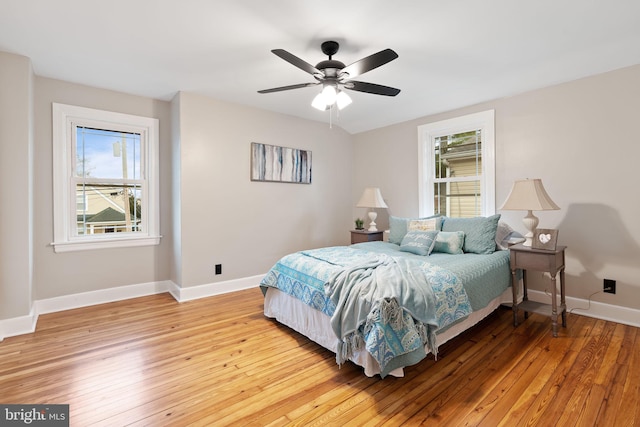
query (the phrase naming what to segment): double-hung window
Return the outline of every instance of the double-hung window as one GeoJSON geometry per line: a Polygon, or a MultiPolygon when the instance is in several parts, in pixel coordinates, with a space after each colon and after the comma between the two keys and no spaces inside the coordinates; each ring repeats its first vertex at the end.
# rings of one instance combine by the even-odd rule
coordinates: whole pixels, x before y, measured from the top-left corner
{"type": "Polygon", "coordinates": [[[494,110],[487,111],[419,126],[419,204],[421,216],[439,214],[451,217],[464,217],[487,216],[495,214],[495,165],[494,110]]]}
{"type": "Polygon", "coordinates": [[[101,248],[152,245],[159,243],[158,119],[150,118],[53,103],[54,198],[54,248],[56,252],[101,248]]]}

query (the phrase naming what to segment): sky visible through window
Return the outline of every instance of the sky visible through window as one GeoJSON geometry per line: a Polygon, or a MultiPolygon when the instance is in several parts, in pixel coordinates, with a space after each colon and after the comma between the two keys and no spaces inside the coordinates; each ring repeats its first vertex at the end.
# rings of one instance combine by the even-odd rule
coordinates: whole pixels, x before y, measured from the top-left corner
{"type": "Polygon", "coordinates": [[[125,179],[125,168],[127,179],[141,179],[140,162],[141,149],[140,144],[140,134],[125,133],[82,127],[77,127],[76,152],[76,173],[78,177],[103,179],[107,180],[114,179],[125,179]]]}

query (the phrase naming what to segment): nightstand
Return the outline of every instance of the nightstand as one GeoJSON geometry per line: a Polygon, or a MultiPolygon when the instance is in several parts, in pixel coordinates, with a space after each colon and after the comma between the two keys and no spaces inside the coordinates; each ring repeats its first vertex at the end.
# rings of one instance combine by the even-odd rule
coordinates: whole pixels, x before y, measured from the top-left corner
{"type": "Polygon", "coordinates": [[[510,266],[512,275],[513,305],[514,326],[518,325],[517,313],[519,309],[523,310],[527,319],[529,311],[551,316],[553,336],[557,338],[557,317],[560,312],[562,319],[562,326],[566,327],[565,277],[565,252],[566,246],[557,246],[555,250],[548,250],[534,249],[520,245],[510,246],[510,266]],[[550,273],[551,279],[551,304],[529,301],[527,292],[526,269],[550,273]],[[518,304],[517,300],[518,282],[516,273],[517,269],[522,269],[523,295],[523,301],[518,304]],[[557,299],[556,276],[560,272],[560,305],[558,306],[557,299]]]}
{"type": "Polygon", "coordinates": [[[351,244],[367,242],[372,241],[383,241],[383,231],[354,230],[351,230],[351,244]]]}

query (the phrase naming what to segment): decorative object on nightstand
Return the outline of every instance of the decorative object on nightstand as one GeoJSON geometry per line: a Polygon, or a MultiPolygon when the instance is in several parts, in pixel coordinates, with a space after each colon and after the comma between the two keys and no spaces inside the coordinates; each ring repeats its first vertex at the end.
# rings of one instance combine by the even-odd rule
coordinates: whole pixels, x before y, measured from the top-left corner
{"type": "Polygon", "coordinates": [[[536,229],[534,233],[532,244],[532,249],[555,250],[556,246],[558,234],[558,230],[552,229],[536,229]]]}
{"type": "Polygon", "coordinates": [[[361,218],[357,218],[355,221],[356,230],[363,230],[364,228],[364,222],[361,218]]]}
{"type": "Polygon", "coordinates": [[[527,247],[523,245],[514,245],[509,248],[510,254],[510,266],[512,275],[513,305],[513,314],[514,326],[518,325],[517,313],[519,309],[524,310],[526,319],[530,311],[550,316],[552,320],[552,328],[553,336],[557,338],[557,318],[559,313],[562,318],[562,326],[566,327],[565,277],[565,252],[566,246],[558,246],[553,250],[544,250],[527,247]],[[549,273],[550,277],[551,299],[550,304],[541,303],[528,300],[526,275],[528,270],[532,270],[549,273]],[[523,297],[522,302],[518,303],[517,298],[518,290],[517,269],[522,269],[523,297]],[[557,299],[556,276],[559,272],[560,278],[560,302],[559,307],[557,299]]]}
{"type": "Polygon", "coordinates": [[[523,223],[528,231],[525,235],[526,240],[523,245],[531,248],[534,231],[537,227],[539,220],[531,211],[550,210],[558,210],[560,209],[553,201],[544,189],[541,179],[526,179],[524,180],[516,180],[508,197],[500,209],[501,210],[524,210],[528,211],[527,215],[523,218],[523,223]]]}
{"type": "Polygon", "coordinates": [[[374,232],[378,232],[375,221],[377,217],[377,212],[373,209],[378,208],[385,208],[389,207],[385,204],[379,188],[373,187],[367,187],[364,191],[361,197],[356,206],[357,207],[372,208],[368,213],[370,221],[368,231],[374,232]]]}
{"type": "Polygon", "coordinates": [[[383,231],[354,230],[351,230],[351,244],[375,241],[383,241],[383,231]]]}

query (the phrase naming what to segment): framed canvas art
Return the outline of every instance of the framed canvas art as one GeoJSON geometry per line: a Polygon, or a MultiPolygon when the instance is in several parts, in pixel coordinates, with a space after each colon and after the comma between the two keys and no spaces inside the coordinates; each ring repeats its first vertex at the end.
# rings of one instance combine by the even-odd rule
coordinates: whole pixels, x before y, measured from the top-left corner
{"type": "Polygon", "coordinates": [[[285,147],[256,143],[251,143],[251,181],[279,182],[307,184],[311,184],[311,157],[311,151],[285,147]]]}
{"type": "Polygon", "coordinates": [[[536,229],[532,241],[532,248],[534,249],[555,250],[557,242],[558,230],[552,229],[536,229]]]}

